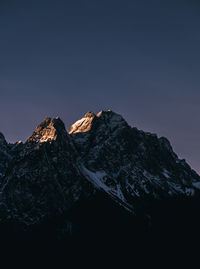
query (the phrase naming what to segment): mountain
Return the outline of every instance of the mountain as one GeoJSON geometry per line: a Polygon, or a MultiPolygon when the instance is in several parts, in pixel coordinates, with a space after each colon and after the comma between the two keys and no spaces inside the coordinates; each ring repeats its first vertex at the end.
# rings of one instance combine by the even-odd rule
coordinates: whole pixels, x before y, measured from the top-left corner
{"type": "Polygon", "coordinates": [[[88,180],[112,196],[131,207],[135,204],[131,201],[139,197],[153,196],[154,198],[158,198],[179,195],[194,195],[199,187],[199,177],[189,166],[184,160],[180,160],[176,154],[174,153],[169,141],[165,137],[158,138],[155,134],[147,133],[140,131],[136,128],[131,128],[121,116],[111,111],[102,111],[96,115],[93,113],[88,113],[80,120],[73,124],[69,132],[73,140],[81,161],[82,168],[81,170],[88,180]]]}
{"type": "Polygon", "coordinates": [[[44,218],[60,214],[70,208],[73,203],[81,197],[85,195],[90,195],[90,183],[85,180],[76,165],[77,155],[72,139],[68,134],[62,121],[58,118],[54,119],[46,118],[36,129],[33,133],[21,147],[15,150],[9,166],[3,179],[1,199],[1,209],[2,213],[0,217],[6,218],[15,222],[18,222],[26,226],[39,223],[44,218]]]}
{"type": "MultiPolygon", "coordinates": [[[[135,127],[129,126],[122,116],[112,111],[100,111],[96,116],[93,112],[88,112],[84,117],[73,124],[68,133],[60,118],[46,118],[36,129],[25,143],[19,142],[12,144],[7,143],[4,137],[0,132],[0,235],[7,241],[14,238],[29,238],[46,241],[54,238],[56,242],[73,240],[78,245],[89,240],[94,246],[98,240],[106,248],[104,238],[112,243],[112,249],[118,241],[126,245],[127,240],[134,239],[137,244],[144,242],[145,236],[149,236],[148,230],[150,226],[153,235],[159,236],[163,226],[167,234],[180,234],[183,219],[186,226],[194,228],[193,222],[188,222],[188,219],[193,220],[197,213],[200,195],[200,177],[185,161],[178,158],[167,138],[139,130],[135,127]]],[[[195,224],[199,223],[195,218],[195,224]]]]}

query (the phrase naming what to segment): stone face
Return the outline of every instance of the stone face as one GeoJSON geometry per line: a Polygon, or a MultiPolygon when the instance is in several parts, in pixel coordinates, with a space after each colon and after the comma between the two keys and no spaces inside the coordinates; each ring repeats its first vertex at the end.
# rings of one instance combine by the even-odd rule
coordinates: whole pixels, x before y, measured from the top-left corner
{"type": "Polygon", "coordinates": [[[173,197],[185,197],[199,195],[200,177],[189,166],[184,160],[180,160],[173,150],[167,138],[159,138],[154,134],[144,132],[129,126],[122,116],[110,110],[100,112],[96,115],[92,112],[86,113],[83,118],[74,123],[67,134],[64,124],[59,117],[55,118],[46,118],[35,130],[25,143],[8,144],[1,133],[0,136],[0,220],[11,220],[26,225],[32,225],[40,223],[44,218],[60,215],[67,212],[83,199],[89,199],[99,193],[105,194],[107,198],[129,212],[135,213],[135,201],[142,201],[146,199],[169,199],[173,197]]]}
{"type": "Polygon", "coordinates": [[[84,117],[80,120],[79,120],[72,125],[70,129],[69,134],[78,133],[88,132],[91,128],[94,120],[96,117],[96,116],[93,112],[89,112],[87,113],[86,113],[84,117]]]}
{"type": "MultiPolygon", "coordinates": [[[[62,136],[64,131],[65,134],[66,132],[66,130],[64,124],[60,119],[59,117],[55,118],[56,119],[49,118],[47,117],[36,129],[32,135],[32,136],[28,138],[27,142],[33,142],[40,143],[49,141],[56,140],[58,135],[62,136]]],[[[63,135],[66,136],[66,134],[63,135]]]]}

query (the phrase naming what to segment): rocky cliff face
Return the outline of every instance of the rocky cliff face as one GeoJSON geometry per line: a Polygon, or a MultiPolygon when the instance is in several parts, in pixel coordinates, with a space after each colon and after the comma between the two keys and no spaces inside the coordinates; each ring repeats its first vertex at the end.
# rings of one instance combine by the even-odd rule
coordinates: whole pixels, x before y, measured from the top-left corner
{"type": "Polygon", "coordinates": [[[101,111],[97,116],[89,114],[84,116],[82,123],[80,127],[76,123],[72,126],[71,133],[74,143],[81,159],[82,169],[83,174],[95,185],[102,189],[122,202],[130,206],[134,205],[134,198],[151,196],[155,198],[159,198],[178,195],[194,195],[199,185],[199,177],[189,166],[184,160],[180,160],[176,154],[174,153],[169,141],[163,137],[159,138],[154,134],[148,133],[141,131],[136,128],[131,128],[121,116],[111,111],[101,111]],[[89,132],[83,132],[85,123],[89,132]],[[76,126],[75,132],[73,132],[73,126],[76,126]],[[90,127],[87,126],[90,121],[90,127]]]}
{"type": "Polygon", "coordinates": [[[2,134],[0,134],[0,178],[1,182],[0,189],[0,222],[10,221],[20,223],[26,226],[35,225],[47,218],[61,215],[69,211],[80,201],[94,198],[97,193],[105,194],[106,199],[110,200],[125,211],[135,214],[135,205],[147,199],[161,200],[173,197],[192,197],[199,195],[200,177],[189,166],[184,160],[180,160],[174,152],[168,140],[164,137],[158,138],[155,134],[147,133],[131,127],[127,123],[119,114],[110,111],[102,111],[96,115],[92,112],[88,112],[84,117],[72,125],[68,134],[63,123],[59,118],[46,118],[36,129],[26,142],[9,145],[2,134]]]}

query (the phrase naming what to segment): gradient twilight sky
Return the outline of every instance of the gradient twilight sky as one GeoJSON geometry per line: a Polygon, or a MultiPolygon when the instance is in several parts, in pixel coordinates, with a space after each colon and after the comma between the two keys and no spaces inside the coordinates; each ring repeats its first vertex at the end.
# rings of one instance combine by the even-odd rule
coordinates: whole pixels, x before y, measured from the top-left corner
{"type": "Polygon", "coordinates": [[[200,126],[199,121],[200,105],[200,1],[190,0],[159,0],[98,0],[53,0],[16,1],[0,0],[0,131],[4,133],[8,141],[25,140],[39,123],[47,116],[60,116],[66,124],[67,130],[72,123],[80,118],[89,110],[96,112],[105,109],[111,109],[120,114],[132,125],[144,130],[156,133],[160,136],[168,137],[179,156],[186,159],[200,173],[200,126]]]}

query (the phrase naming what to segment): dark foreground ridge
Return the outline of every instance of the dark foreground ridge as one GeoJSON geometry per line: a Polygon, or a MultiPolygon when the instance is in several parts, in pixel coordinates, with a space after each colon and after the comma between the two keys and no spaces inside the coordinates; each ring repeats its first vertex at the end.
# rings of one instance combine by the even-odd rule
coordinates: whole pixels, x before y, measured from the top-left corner
{"type": "Polygon", "coordinates": [[[161,260],[165,260],[164,264],[172,260],[180,263],[193,262],[198,251],[195,245],[200,239],[199,229],[200,225],[199,211],[200,197],[200,177],[184,160],[180,160],[173,150],[169,141],[165,138],[130,127],[120,114],[108,110],[99,112],[96,116],[93,112],[88,112],[84,117],[73,124],[68,133],[60,118],[46,118],[36,129],[25,143],[8,144],[0,132],[0,233],[3,250],[15,253],[19,257],[37,260],[39,256],[45,261],[46,265],[53,261],[75,266],[77,262],[90,262],[94,261],[110,264],[128,263],[144,265],[157,264],[161,260]]]}

